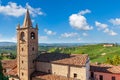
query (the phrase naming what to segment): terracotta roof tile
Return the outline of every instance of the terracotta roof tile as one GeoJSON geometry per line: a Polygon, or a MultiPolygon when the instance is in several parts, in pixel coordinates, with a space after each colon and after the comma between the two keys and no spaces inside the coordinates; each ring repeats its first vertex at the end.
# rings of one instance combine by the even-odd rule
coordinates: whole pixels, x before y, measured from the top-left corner
{"type": "Polygon", "coordinates": [[[35,72],[33,75],[34,78],[45,80],[75,80],[72,78],[68,78],[63,76],[59,76],[57,75],[51,74],[40,72],[35,72]]]}
{"type": "Polygon", "coordinates": [[[88,55],[86,54],[75,54],[77,55],[73,54],[75,55],[66,54],[52,53],[46,53],[44,54],[40,54],[38,58],[37,57],[37,61],[46,62],[56,63],[60,64],[71,65],[80,66],[84,66],[86,63],[88,59],[88,55]]]}
{"type": "Polygon", "coordinates": [[[120,66],[115,66],[107,64],[101,64],[97,65],[95,64],[91,64],[90,67],[90,71],[99,72],[111,73],[120,74],[120,66]]]}
{"type": "Polygon", "coordinates": [[[17,66],[14,67],[14,68],[7,73],[9,75],[17,76],[17,66]]]}
{"type": "Polygon", "coordinates": [[[16,59],[14,60],[3,60],[1,61],[2,63],[3,68],[9,68],[10,69],[14,68],[17,64],[17,60],[16,59]]]}

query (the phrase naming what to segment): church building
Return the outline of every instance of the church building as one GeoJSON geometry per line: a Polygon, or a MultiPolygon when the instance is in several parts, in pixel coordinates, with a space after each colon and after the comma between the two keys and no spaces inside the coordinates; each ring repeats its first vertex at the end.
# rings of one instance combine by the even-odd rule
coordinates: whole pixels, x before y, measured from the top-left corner
{"type": "MultiPolygon", "coordinates": [[[[24,20],[23,24],[21,27],[20,24],[17,26],[17,58],[14,63],[15,67],[14,65],[7,73],[9,76],[10,77],[9,80],[89,80],[90,75],[89,75],[90,69],[89,58],[87,54],[71,54],[53,53],[39,53],[38,48],[38,27],[37,23],[35,27],[33,27],[30,16],[28,9],[27,11],[24,20]]],[[[11,64],[13,63],[8,63],[11,64]]]]}

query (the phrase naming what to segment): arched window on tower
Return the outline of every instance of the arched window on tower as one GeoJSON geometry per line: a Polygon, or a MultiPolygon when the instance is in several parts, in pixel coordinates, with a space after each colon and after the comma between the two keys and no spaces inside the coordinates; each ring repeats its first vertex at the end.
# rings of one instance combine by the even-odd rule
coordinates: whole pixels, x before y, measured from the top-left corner
{"type": "Polygon", "coordinates": [[[33,32],[31,32],[31,37],[30,35],[31,39],[35,39],[35,33],[33,32]]]}
{"type": "Polygon", "coordinates": [[[20,37],[20,38],[23,42],[25,40],[25,36],[24,32],[21,32],[20,37]]]}

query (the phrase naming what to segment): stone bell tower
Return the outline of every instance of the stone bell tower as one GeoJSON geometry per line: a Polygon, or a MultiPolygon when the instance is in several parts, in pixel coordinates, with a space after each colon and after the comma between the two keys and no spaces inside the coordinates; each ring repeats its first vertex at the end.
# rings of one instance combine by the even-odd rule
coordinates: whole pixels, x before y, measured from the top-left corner
{"type": "Polygon", "coordinates": [[[21,28],[19,23],[19,26],[18,24],[17,31],[17,70],[18,76],[20,80],[30,80],[30,78],[31,74],[35,71],[36,64],[35,66],[35,60],[37,56],[38,50],[38,28],[37,24],[35,28],[33,28],[30,16],[29,11],[27,10],[24,20],[24,22],[21,28]]]}

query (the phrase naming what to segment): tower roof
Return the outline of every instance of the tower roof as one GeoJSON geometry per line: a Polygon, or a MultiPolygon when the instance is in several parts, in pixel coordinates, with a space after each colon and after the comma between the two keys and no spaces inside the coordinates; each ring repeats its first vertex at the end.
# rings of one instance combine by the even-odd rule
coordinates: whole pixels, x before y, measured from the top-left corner
{"type": "Polygon", "coordinates": [[[24,19],[23,27],[32,27],[32,24],[29,12],[28,8],[24,19]]]}

